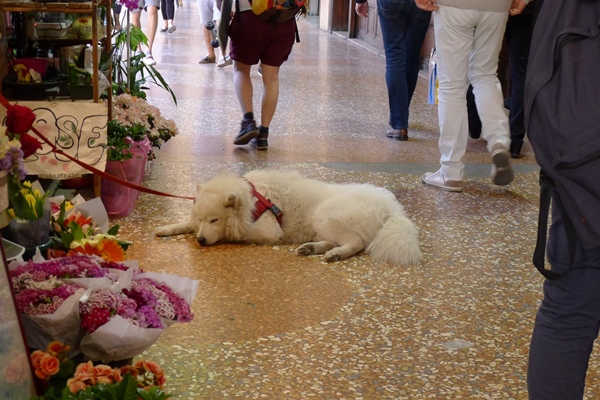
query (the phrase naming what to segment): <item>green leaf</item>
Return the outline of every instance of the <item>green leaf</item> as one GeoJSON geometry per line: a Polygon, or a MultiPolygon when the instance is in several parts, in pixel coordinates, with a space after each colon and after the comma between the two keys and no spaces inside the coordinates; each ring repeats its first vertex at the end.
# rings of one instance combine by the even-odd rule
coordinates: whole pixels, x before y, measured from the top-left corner
{"type": "Polygon", "coordinates": [[[108,230],[107,234],[109,235],[116,236],[118,234],[119,226],[120,225],[114,225],[108,230]]]}

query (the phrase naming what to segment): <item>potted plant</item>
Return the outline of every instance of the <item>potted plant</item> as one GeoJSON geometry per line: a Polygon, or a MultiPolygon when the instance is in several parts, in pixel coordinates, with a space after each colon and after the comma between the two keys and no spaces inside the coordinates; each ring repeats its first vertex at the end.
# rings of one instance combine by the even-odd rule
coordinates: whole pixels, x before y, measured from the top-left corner
{"type": "Polygon", "coordinates": [[[41,396],[34,396],[31,400],[62,400],[89,399],[122,400],[165,400],[171,396],[164,391],[166,380],[164,373],[159,365],[153,361],[141,360],[132,365],[126,365],[118,367],[102,364],[95,364],[90,361],[77,364],[66,355],[70,347],[57,341],[48,344],[46,351],[36,349],[30,356],[37,380],[46,388],[41,396]]]}
{"type": "MultiPolygon", "coordinates": [[[[159,149],[166,142],[179,133],[174,121],[163,117],[159,109],[143,99],[126,93],[123,93],[113,99],[113,120],[107,122],[107,160],[105,172],[118,178],[137,185],[141,184],[145,172],[149,171],[154,156],[154,149],[159,149]]],[[[126,216],[132,212],[139,194],[137,190],[129,188],[108,179],[103,178],[101,184],[101,198],[109,216],[116,217],[126,216]]]]}
{"type": "Polygon", "coordinates": [[[159,87],[168,91],[171,95],[176,105],[177,101],[175,94],[159,72],[154,66],[150,66],[143,64],[143,54],[135,54],[135,50],[142,44],[147,45],[148,41],[147,37],[140,28],[130,25],[125,29],[115,30],[112,38],[113,46],[110,52],[102,55],[99,69],[102,71],[108,71],[112,66],[112,94],[117,95],[127,93],[142,99],[146,99],[146,94],[144,90],[148,89],[145,85],[148,83],[152,83],[159,87]]]}

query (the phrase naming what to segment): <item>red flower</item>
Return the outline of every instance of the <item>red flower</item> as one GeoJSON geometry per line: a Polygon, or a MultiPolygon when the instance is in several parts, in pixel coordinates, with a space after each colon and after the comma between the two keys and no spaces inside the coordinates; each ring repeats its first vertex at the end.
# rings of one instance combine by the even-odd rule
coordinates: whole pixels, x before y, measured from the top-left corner
{"type": "Polygon", "coordinates": [[[17,105],[13,105],[7,109],[6,125],[8,133],[22,135],[27,133],[31,128],[36,117],[30,108],[23,106],[17,105]]]}
{"type": "Polygon", "coordinates": [[[24,154],[23,157],[26,158],[35,153],[38,149],[42,149],[41,143],[36,139],[30,135],[26,134],[21,134],[20,138],[21,148],[24,154]]]}

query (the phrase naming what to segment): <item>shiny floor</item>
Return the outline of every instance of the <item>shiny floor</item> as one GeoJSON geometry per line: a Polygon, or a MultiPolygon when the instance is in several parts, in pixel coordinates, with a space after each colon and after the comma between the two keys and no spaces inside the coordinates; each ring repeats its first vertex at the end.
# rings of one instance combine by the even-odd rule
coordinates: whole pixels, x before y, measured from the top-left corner
{"type": "MultiPolygon", "coordinates": [[[[525,148],[525,157],[515,162],[516,180],[504,189],[491,185],[489,159],[483,140],[470,140],[467,155],[467,179],[464,193],[447,193],[422,185],[419,175],[438,168],[436,107],[426,104],[426,79],[420,82],[411,110],[410,141],[402,142],[386,139],[387,107],[383,59],[350,40],[320,30],[314,21],[299,21],[300,42],[282,68],[279,105],[272,125],[269,151],[261,152],[231,144],[242,117],[232,84],[232,68],[197,64],[205,54],[195,1],[187,0],[176,12],[176,33],[157,33],[154,52],[158,68],[177,95],[177,106],[163,90],[150,88],[148,100],[176,122],[181,134],[162,147],[144,184],[148,187],[179,195],[193,195],[195,185],[224,170],[242,174],[257,167],[299,171],[307,176],[333,182],[366,182],[386,187],[395,194],[419,229],[423,258],[419,266],[376,265],[364,254],[341,262],[327,263],[319,256],[305,258],[295,255],[293,246],[259,246],[226,244],[201,248],[190,234],[158,239],[151,233],[156,226],[186,219],[190,201],[142,194],[132,215],[119,220],[121,236],[134,242],[127,255],[147,270],[174,273],[201,281],[193,307],[194,322],[170,327],[142,356],[160,362],[167,375],[169,392],[180,399],[526,399],[526,370],[529,340],[541,292],[542,279],[530,262],[535,240],[537,211],[537,168],[528,143],[525,148]]],[[[592,358],[588,376],[587,399],[600,398],[600,368],[597,355],[592,358]]],[[[260,103],[260,75],[254,74],[256,114],[260,103]]]]}

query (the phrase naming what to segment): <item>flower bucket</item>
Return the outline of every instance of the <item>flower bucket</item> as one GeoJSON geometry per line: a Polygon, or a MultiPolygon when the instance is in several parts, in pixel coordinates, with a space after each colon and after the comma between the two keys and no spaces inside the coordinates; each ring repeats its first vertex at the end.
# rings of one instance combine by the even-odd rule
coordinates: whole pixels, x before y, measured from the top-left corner
{"type": "Polygon", "coordinates": [[[50,227],[49,223],[50,219],[50,213],[46,212],[43,217],[35,220],[12,219],[10,223],[10,235],[12,241],[28,249],[43,245],[49,242],[49,235],[50,227]]]}
{"type": "MultiPolygon", "coordinates": [[[[124,217],[129,215],[133,210],[139,194],[138,190],[132,189],[118,183],[102,177],[101,182],[101,199],[106,209],[107,213],[110,217],[124,217]]],[[[143,150],[134,147],[132,150],[133,156],[131,159],[123,161],[107,161],[106,164],[105,172],[127,182],[139,185],[141,184],[147,157],[143,150]]]]}

